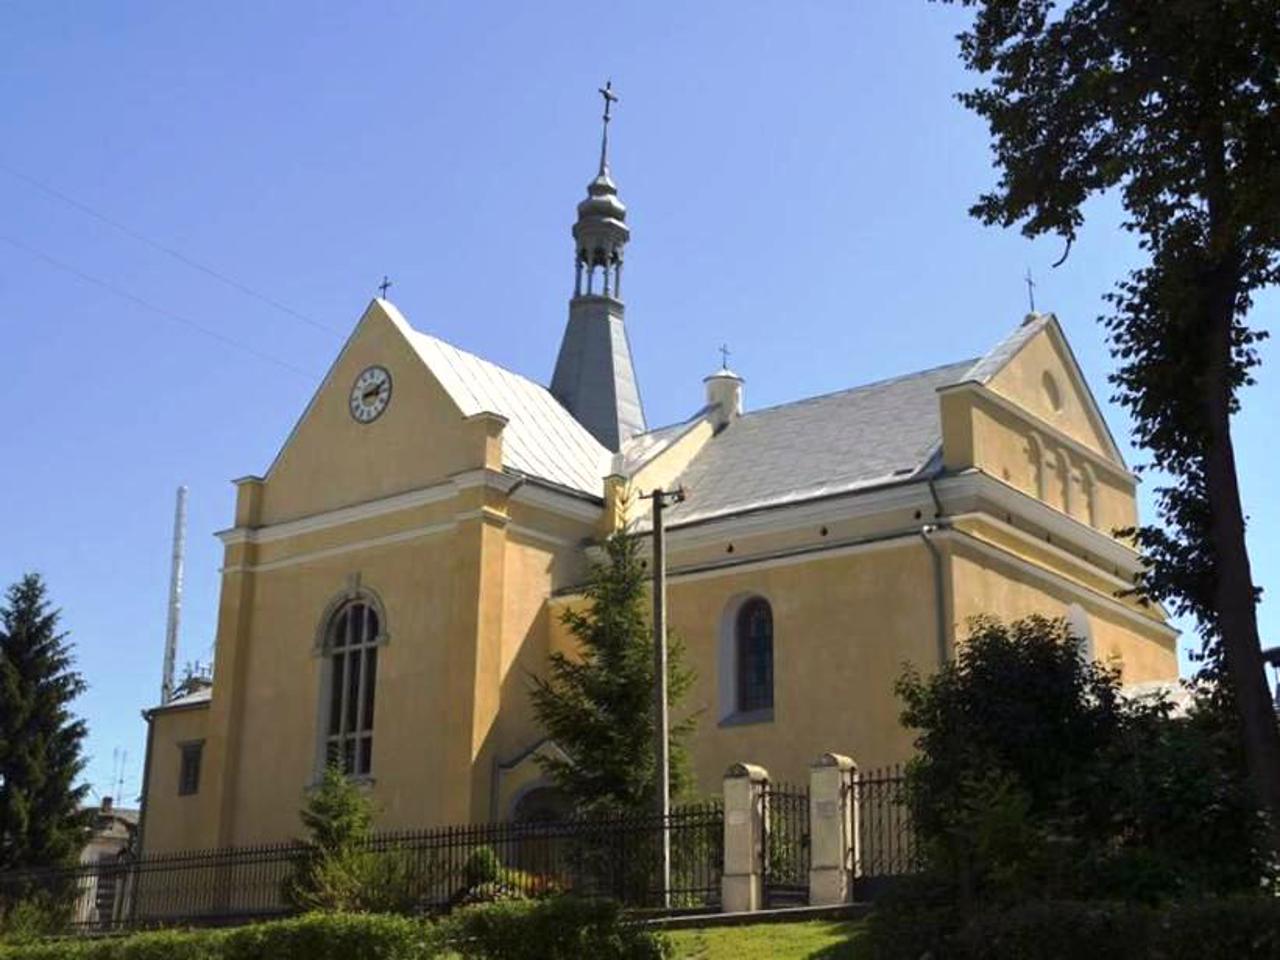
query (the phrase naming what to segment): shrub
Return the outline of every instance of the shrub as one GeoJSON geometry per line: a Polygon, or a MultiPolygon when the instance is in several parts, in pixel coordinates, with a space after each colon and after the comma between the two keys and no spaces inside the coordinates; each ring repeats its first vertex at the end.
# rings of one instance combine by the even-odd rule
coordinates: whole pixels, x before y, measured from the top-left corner
{"type": "Polygon", "coordinates": [[[1186,717],[1174,717],[1167,699],[1123,696],[1118,669],[1085,660],[1065,621],[1034,616],[1007,624],[991,618],[975,617],[957,657],[928,678],[908,668],[895,688],[904,702],[903,725],[915,729],[919,754],[908,765],[907,798],[926,867],[950,883],[961,903],[991,906],[1037,899],[1122,899],[1156,903],[1163,899],[1253,892],[1268,878],[1259,818],[1247,792],[1244,765],[1227,720],[1206,700],[1186,717]]]}
{"type": "Polygon", "coordinates": [[[0,940],[11,942],[24,942],[55,934],[64,930],[69,922],[71,910],[68,897],[43,890],[34,890],[22,897],[7,903],[0,903],[0,940]]]}
{"type": "Polygon", "coordinates": [[[612,901],[556,897],[549,900],[497,903],[467,908],[456,913],[449,923],[451,944],[467,960],[578,960],[585,957],[594,960],[662,960],[672,955],[665,938],[622,921],[619,905],[612,901]]]}
{"type": "Polygon", "coordinates": [[[370,915],[314,914],[303,917],[224,930],[146,932],[115,938],[49,941],[0,948],[0,960],[430,960],[440,956],[443,949],[442,929],[403,917],[370,915]]]}
{"type": "Polygon", "coordinates": [[[501,867],[500,859],[492,847],[486,845],[476,848],[469,856],[464,866],[464,878],[468,887],[474,887],[488,883],[492,883],[498,880],[501,867]]]}
{"type": "Polygon", "coordinates": [[[1151,960],[1280,960],[1280,900],[1257,896],[1188,901],[1160,908],[1129,902],[1034,901],[1007,908],[986,910],[965,918],[953,907],[921,906],[923,896],[877,911],[870,923],[870,943],[874,960],[916,960],[927,955],[934,960],[1126,960],[1139,957],[1151,960]]]}
{"type": "Polygon", "coordinates": [[[385,915],[313,914],[296,919],[244,927],[228,932],[216,960],[427,960],[438,956],[442,949],[443,931],[425,922],[404,917],[385,915]]]}

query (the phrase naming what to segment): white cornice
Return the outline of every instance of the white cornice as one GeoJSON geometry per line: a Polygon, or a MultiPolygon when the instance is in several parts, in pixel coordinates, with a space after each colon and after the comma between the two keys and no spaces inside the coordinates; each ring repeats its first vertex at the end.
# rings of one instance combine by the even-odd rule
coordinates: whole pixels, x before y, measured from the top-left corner
{"type": "Polygon", "coordinates": [[[1085,568],[1088,575],[1096,577],[1118,591],[1132,589],[1134,584],[1091,562],[1027,531],[1007,523],[1003,520],[983,511],[976,511],[968,513],[949,515],[947,519],[953,524],[959,521],[973,520],[992,526],[1031,548],[1044,551],[1057,558],[1073,568],[1085,568]]]}
{"type": "MultiPolygon", "coordinates": [[[[946,500],[973,497],[986,500],[999,507],[999,512],[1015,516],[1043,529],[1061,544],[1073,546],[1130,575],[1141,572],[1142,564],[1139,554],[1129,546],[1017,489],[1008,484],[981,471],[972,471],[939,480],[935,485],[947,513],[951,513],[946,500]]],[[[990,518],[999,519],[998,514],[987,513],[990,518]]]]}
{"type": "Polygon", "coordinates": [[[345,524],[362,521],[400,511],[449,500],[457,495],[459,489],[451,480],[437,485],[279,523],[256,528],[239,527],[219,532],[217,535],[225,545],[248,542],[261,544],[324,530],[345,524]]]}
{"type": "Polygon", "coordinates": [[[454,475],[444,482],[416,490],[257,528],[236,527],[216,533],[225,546],[246,543],[262,544],[326,530],[340,526],[453,499],[462,491],[482,486],[511,494],[511,499],[575,520],[594,522],[599,519],[602,509],[570,495],[557,492],[508,474],[486,469],[478,469],[454,475]]]}
{"type": "Polygon", "coordinates": [[[304,552],[272,561],[254,564],[238,564],[224,567],[220,571],[224,574],[250,572],[259,573],[330,558],[352,552],[382,546],[401,543],[435,535],[453,530],[456,525],[453,519],[445,522],[428,525],[383,536],[365,539],[328,548],[304,552]]]}
{"type": "MultiPolygon", "coordinates": [[[[1114,568],[1131,577],[1142,570],[1141,558],[1132,548],[981,471],[976,470],[940,478],[933,482],[946,519],[970,514],[1019,532],[1047,548],[1057,548],[1076,563],[1085,563],[1103,575],[1114,577],[1114,568]],[[1002,521],[1006,513],[1047,532],[1054,542],[1049,543],[1002,521]],[[1101,561],[1101,565],[1060,549],[1065,545],[1101,561]]],[[[885,488],[813,500],[694,523],[684,527],[673,525],[668,534],[673,553],[749,537],[794,533],[849,520],[872,519],[905,510],[920,510],[922,522],[933,522],[936,508],[928,481],[919,479],[885,488]]],[[[819,543],[813,549],[825,549],[827,545],[819,543]]]]}
{"type": "Polygon", "coordinates": [[[988,557],[1015,567],[1029,578],[1049,583],[1075,596],[1105,607],[1108,611],[1144,628],[1175,639],[1180,632],[1167,624],[1143,615],[1114,597],[1082,584],[1054,571],[1031,562],[997,545],[990,543],[964,531],[948,528],[937,532],[935,536],[953,543],[959,543],[988,557]]]}
{"type": "Polygon", "coordinates": [[[603,513],[603,506],[587,502],[576,496],[550,489],[534,481],[530,481],[518,486],[510,496],[512,501],[536,507],[568,518],[591,523],[598,523],[603,513]]]}
{"type": "Polygon", "coordinates": [[[668,576],[672,581],[687,582],[724,576],[747,570],[759,570],[821,561],[869,551],[896,548],[920,539],[919,529],[893,531],[883,535],[847,541],[809,546],[762,556],[723,560],[683,567],[672,567],[668,576]]]}
{"type": "Polygon", "coordinates": [[[810,500],[762,509],[749,513],[730,515],[693,522],[685,526],[673,523],[667,532],[673,549],[697,548],[704,545],[743,537],[791,532],[853,519],[861,519],[904,509],[916,508],[932,512],[933,506],[926,481],[916,480],[878,489],[810,500]]]}

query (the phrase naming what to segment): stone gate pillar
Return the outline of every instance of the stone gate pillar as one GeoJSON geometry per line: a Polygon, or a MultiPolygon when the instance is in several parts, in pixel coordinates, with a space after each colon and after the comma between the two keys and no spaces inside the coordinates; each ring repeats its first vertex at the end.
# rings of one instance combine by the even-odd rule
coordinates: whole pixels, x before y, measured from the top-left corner
{"type": "Polygon", "coordinates": [[[722,877],[722,911],[727,912],[746,912],[759,910],[763,903],[762,857],[765,832],[764,788],[769,776],[764,768],[739,762],[726,771],[723,783],[724,815],[724,859],[722,877]]]}
{"type": "Polygon", "coordinates": [[[858,862],[857,795],[853,785],[857,767],[849,757],[827,752],[810,766],[810,847],[809,902],[813,907],[846,903],[851,900],[854,864],[858,862]]]}

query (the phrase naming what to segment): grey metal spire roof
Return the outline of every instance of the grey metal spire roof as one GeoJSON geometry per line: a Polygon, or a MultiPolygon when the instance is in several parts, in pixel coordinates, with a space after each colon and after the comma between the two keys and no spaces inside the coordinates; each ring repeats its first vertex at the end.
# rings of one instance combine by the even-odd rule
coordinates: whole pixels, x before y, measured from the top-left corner
{"type": "Polygon", "coordinates": [[[587,187],[588,197],[577,206],[578,217],[571,231],[575,242],[575,282],[568,320],[550,387],[552,394],[601,444],[616,452],[630,436],[646,428],[625,325],[620,287],[625,248],[631,234],[626,221],[626,208],[619,198],[608,168],[607,141],[610,105],[618,100],[608,85],[599,91],[605,98],[604,133],[598,174],[587,187]],[[594,285],[598,275],[602,289],[597,293],[594,285]]]}

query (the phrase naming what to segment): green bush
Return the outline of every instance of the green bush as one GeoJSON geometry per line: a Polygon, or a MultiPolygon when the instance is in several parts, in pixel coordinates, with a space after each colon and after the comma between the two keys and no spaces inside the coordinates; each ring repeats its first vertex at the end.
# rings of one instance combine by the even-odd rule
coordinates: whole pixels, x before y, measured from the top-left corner
{"type": "Polygon", "coordinates": [[[230,930],[172,931],[139,933],[123,937],[78,940],[70,939],[0,947],[0,960],[432,960],[443,952],[443,930],[430,924],[401,917],[372,915],[314,914],[294,919],[251,925],[230,930]]]}
{"type": "Polygon", "coordinates": [[[0,942],[25,942],[56,934],[65,930],[71,916],[70,897],[46,890],[35,890],[14,901],[0,903],[0,942]]]}
{"type": "Polygon", "coordinates": [[[934,960],[1127,960],[1138,958],[1149,960],[1280,960],[1280,899],[1258,896],[1187,901],[1160,908],[1129,902],[1032,901],[1004,909],[987,909],[963,919],[954,907],[922,906],[923,898],[916,897],[878,909],[868,928],[874,960],[916,960],[927,955],[934,960]]]}
{"type": "Polygon", "coordinates": [[[464,875],[466,884],[470,887],[498,881],[501,868],[501,861],[492,847],[486,845],[476,848],[469,856],[464,866],[464,875]]]}
{"type": "Polygon", "coordinates": [[[523,901],[487,904],[458,911],[448,923],[452,946],[467,960],[578,960],[585,957],[594,960],[663,960],[671,955],[670,947],[662,937],[623,921],[618,904],[611,901],[557,897],[540,901],[523,901]]]}
{"type": "Polygon", "coordinates": [[[296,919],[239,928],[227,933],[216,960],[427,960],[438,956],[443,949],[443,930],[425,922],[400,916],[357,914],[312,914],[296,919]]]}

